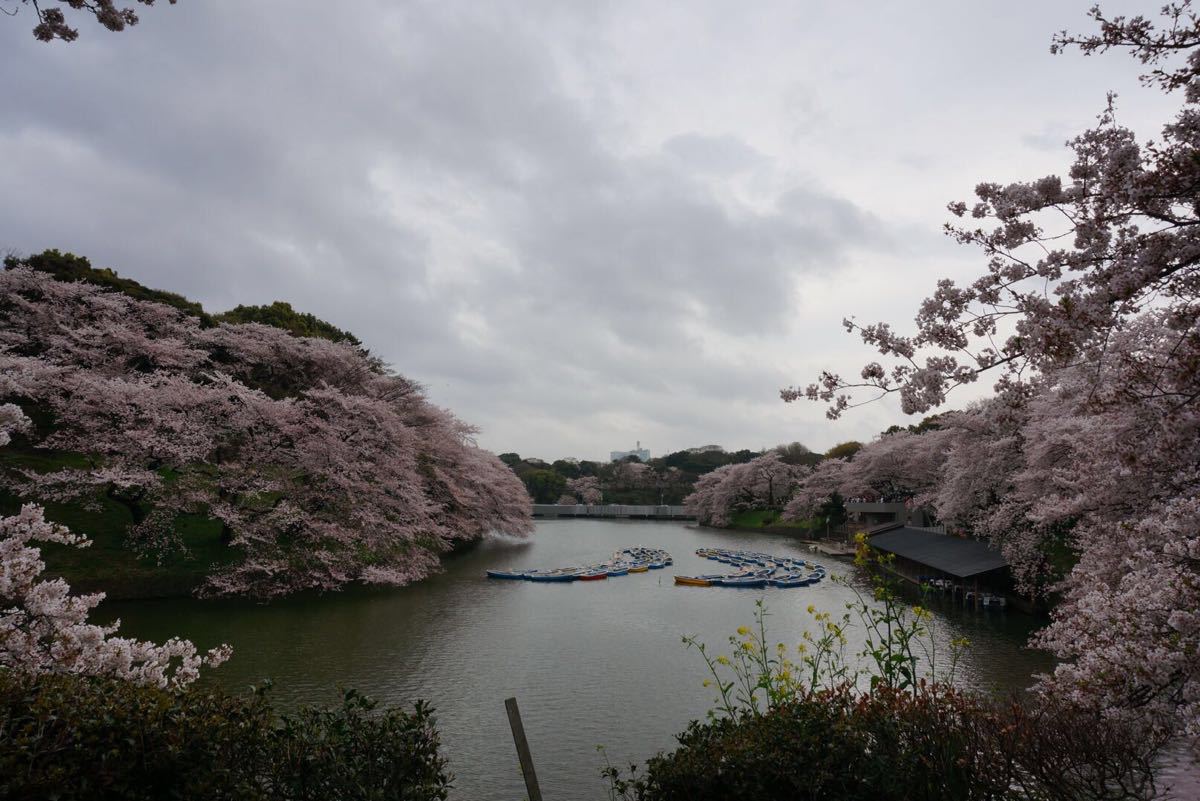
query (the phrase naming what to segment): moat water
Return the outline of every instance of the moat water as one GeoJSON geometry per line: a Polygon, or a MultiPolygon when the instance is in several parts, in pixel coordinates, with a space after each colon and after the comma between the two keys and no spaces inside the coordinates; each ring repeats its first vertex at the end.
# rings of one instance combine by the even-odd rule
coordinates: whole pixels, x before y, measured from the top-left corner
{"type": "MultiPolygon", "coordinates": [[[[270,677],[277,706],[336,703],[340,687],[354,687],[389,705],[425,698],[435,707],[446,754],[456,778],[452,798],[491,801],[522,799],[525,792],[504,708],[504,698],[517,697],[543,793],[547,799],[605,799],[600,744],[614,764],[629,764],[675,746],[674,735],[713,706],[712,692],[701,685],[707,674],[703,660],[680,641],[689,634],[708,644],[711,654],[729,651],[727,639],[739,626],[752,624],[757,598],[767,603],[769,638],[794,646],[812,623],[808,605],[839,614],[854,596],[851,587],[829,580],[808,588],[758,590],[675,586],[671,575],[722,571],[693,553],[699,546],[741,548],[822,561],[835,574],[850,574],[848,565],[812,552],[794,539],[773,535],[700,529],[683,523],[585,520],[542,521],[529,541],[492,541],[448,559],[444,573],[414,586],[290,598],[272,602],[171,600],[105,604],[102,616],[122,618],[122,634],[158,640],[178,634],[206,648],[225,641],[234,647],[234,658],[202,679],[236,692],[270,677]],[[676,561],[670,568],[594,582],[562,584],[488,580],[483,572],[490,568],[562,566],[600,561],[615,550],[632,544],[667,549],[676,561]]],[[[1053,667],[1049,655],[1023,647],[1041,621],[1018,612],[964,610],[950,603],[935,603],[936,636],[944,653],[951,637],[972,641],[958,670],[963,685],[1003,693],[1027,687],[1033,675],[1053,667]]]]}

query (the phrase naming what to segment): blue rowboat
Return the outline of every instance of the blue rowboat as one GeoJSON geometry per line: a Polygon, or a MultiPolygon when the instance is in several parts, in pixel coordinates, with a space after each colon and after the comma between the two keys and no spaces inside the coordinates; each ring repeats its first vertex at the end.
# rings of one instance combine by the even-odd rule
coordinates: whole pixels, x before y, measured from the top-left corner
{"type": "Polygon", "coordinates": [[[523,571],[487,570],[486,574],[489,578],[515,580],[524,580],[527,574],[523,571]]]}
{"type": "Polygon", "coordinates": [[[769,586],[784,588],[808,586],[811,582],[808,578],[792,575],[776,578],[768,579],[769,586]]]}
{"type": "Polygon", "coordinates": [[[580,576],[580,571],[575,570],[569,571],[533,572],[527,574],[527,580],[538,582],[570,582],[575,580],[580,576]]]}
{"type": "Polygon", "coordinates": [[[666,567],[666,562],[650,562],[647,567],[652,570],[658,569],[662,569],[666,567]]]}
{"type": "Polygon", "coordinates": [[[768,579],[759,577],[726,577],[721,579],[711,581],[714,585],[730,587],[755,588],[765,587],[768,579]]]}
{"type": "Polygon", "coordinates": [[[623,565],[619,566],[614,565],[606,569],[609,577],[618,576],[623,576],[628,574],[628,567],[623,565]]]}

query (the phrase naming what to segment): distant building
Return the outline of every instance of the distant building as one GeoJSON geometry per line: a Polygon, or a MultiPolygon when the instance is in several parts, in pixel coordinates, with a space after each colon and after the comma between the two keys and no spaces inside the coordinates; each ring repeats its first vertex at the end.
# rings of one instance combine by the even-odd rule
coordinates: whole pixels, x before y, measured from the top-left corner
{"type": "Polygon", "coordinates": [[[624,460],[631,456],[635,457],[642,462],[648,462],[651,457],[649,450],[641,448],[639,440],[636,444],[635,449],[627,451],[614,451],[610,452],[610,461],[614,462],[624,460]]]}
{"type": "Polygon", "coordinates": [[[851,498],[844,501],[845,509],[851,521],[871,527],[896,524],[919,528],[931,526],[931,520],[926,509],[902,502],[869,501],[861,498],[851,498]]]}
{"type": "Polygon", "coordinates": [[[724,447],[715,444],[706,445],[687,449],[687,453],[697,454],[715,452],[724,453],[724,447]]]}

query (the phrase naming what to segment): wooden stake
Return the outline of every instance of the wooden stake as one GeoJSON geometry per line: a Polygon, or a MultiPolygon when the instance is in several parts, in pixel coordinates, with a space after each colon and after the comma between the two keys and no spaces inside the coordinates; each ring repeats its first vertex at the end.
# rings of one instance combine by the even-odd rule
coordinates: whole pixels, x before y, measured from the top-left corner
{"type": "Polygon", "coordinates": [[[505,700],[505,705],[527,791],[529,801],[543,801],[534,768],[530,749],[524,731],[516,699],[510,698],[505,700]]]}

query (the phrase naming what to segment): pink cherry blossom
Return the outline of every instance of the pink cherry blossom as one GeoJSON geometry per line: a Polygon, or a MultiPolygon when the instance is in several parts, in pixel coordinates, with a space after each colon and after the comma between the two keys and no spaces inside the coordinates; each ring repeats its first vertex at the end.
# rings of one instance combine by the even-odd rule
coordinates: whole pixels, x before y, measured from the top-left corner
{"type": "Polygon", "coordinates": [[[728,526],[736,512],[753,509],[772,509],[780,507],[792,493],[799,479],[809,470],[805,467],[787,464],[777,451],[771,451],[746,463],[726,465],[703,475],[696,481],[692,493],[684,499],[685,509],[702,523],[715,526],[728,526]]]}
{"type": "Polygon", "coordinates": [[[102,593],[79,596],[71,594],[69,586],[61,579],[44,580],[39,548],[30,543],[41,541],[86,548],[91,542],[63,527],[46,521],[40,507],[26,504],[16,516],[0,517],[0,667],[33,674],[64,673],[121,678],[140,684],[164,688],[181,688],[195,681],[202,666],[216,667],[231,657],[231,649],[225,644],[201,655],[190,641],[173,638],[162,645],[115,636],[120,622],[101,627],[87,622],[88,616],[104,597],[102,593]]]}
{"type": "Polygon", "coordinates": [[[273,596],[307,588],[332,590],[354,581],[405,584],[437,571],[441,552],[494,532],[520,536],[532,531],[528,499],[521,481],[494,456],[474,445],[472,428],[426,400],[419,386],[348,344],[298,337],[261,324],[202,326],[198,320],[168,306],[134,299],[85,284],[62,283],[27,268],[0,273],[0,398],[46,410],[54,419],[52,430],[35,435],[22,426],[37,447],[85,454],[90,463],[42,474],[9,470],[0,476],[4,487],[26,498],[93,503],[101,496],[128,507],[132,521],[128,534],[131,548],[153,557],[184,548],[173,524],[178,514],[203,514],[223,523],[224,539],[240,558],[208,579],[204,593],[273,596]]]}
{"type": "Polygon", "coordinates": [[[1200,648],[1196,610],[1200,608],[1200,239],[1200,213],[1195,190],[1200,180],[1200,22],[1189,0],[1163,6],[1161,24],[1142,17],[1105,17],[1098,7],[1090,11],[1100,30],[1088,36],[1057,35],[1054,51],[1077,48],[1088,54],[1125,49],[1150,69],[1143,82],[1179,97],[1180,109],[1155,142],[1144,142],[1118,123],[1112,95],[1097,124],[1068,143],[1073,160],[1065,174],[1011,184],[979,183],[975,203],[952,202],[950,236],[984,253],[983,271],[965,282],[942,280],[919,308],[911,335],[885,324],[845,323],[888,362],[871,361],[852,381],[828,370],[806,387],[783,389],[784,400],[806,398],[827,403],[830,418],[880,396],[898,393],[904,412],[922,412],[944,404],[953,389],[991,373],[997,396],[959,413],[944,415],[929,461],[904,466],[902,452],[884,460],[886,437],[867,447],[850,463],[825,463],[803,482],[793,504],[799,508],[837,491],[891,487],[930,505],[943,522],[1002,547],[1024,592],[1060,597],[1050,624],[1033,639],[1062,660],[1043,689],[1098,704],[1114,715],[1138,715],[1159,725],[1200,732],[1200,648]]]}

